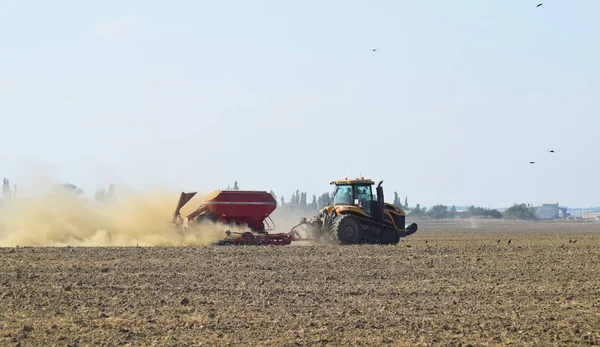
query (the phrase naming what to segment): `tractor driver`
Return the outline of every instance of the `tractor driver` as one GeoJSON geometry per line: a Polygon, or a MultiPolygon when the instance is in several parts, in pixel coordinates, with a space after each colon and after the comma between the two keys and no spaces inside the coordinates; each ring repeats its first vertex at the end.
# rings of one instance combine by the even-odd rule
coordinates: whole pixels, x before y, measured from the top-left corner
{"type": "Polygon", "coordinates": [[[363,188],[359,189],[358,190],[357,196],[359,200],[363,206],[366,204],[368,197],[368,196],[365,189],[363,188]]]}

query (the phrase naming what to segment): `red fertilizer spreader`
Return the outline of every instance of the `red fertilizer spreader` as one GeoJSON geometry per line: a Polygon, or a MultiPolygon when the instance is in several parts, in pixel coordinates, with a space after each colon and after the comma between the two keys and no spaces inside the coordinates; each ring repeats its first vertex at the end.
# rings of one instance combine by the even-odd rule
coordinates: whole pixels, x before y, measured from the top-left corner
{"type": "Polygon", "coordinates": [[[203,204],[185,218],[180,215],[181,208],[186,205],[198,192],[181,193],[178,204],[173,216],[173,223],[185,230],[199,226],[204,221],[224,224],[224,239],[214,243],[218,245],[289,245],[294,241],[308,241],[312,239],[302,237],[296,229],[307,222],[304,219],[287,233],[269,233],[275,229],[275,225],[270,216],[277,207],[277,202],[271,194],[265,191],[218,191],[213,192],[205,197],[203,204]],[[231,232],[227,225],[248,228],[246,232],[231,232]]]}

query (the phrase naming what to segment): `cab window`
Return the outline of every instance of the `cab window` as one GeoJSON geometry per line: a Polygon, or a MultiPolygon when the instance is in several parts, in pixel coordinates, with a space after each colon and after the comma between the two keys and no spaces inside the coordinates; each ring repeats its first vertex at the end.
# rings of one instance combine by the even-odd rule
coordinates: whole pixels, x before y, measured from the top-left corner
{"type": "Polygon", "coordinates": [[[353,197],[352,186],[350,185],[339,185],[335,194],[334,201],[334,205],[349,205],[353,204],[353,197]]]}
{"type": "Polygon", "coordinates": [[[363,204],[368,202],[371,201],[372,197],[371,190],[371,186],[360,186],[356,187],[356,191],[357,199],[362,202],[363,202],[363,204]]]}
{"type": "Polygon", "coordinates": [[[361,207],[363,211],[370,215],[372,211],[371,212],[371,207],[372,195],[371,186],[357,186],[356,189],[356,193],[357,199],[359,203],[358,206],[361,207]]]}

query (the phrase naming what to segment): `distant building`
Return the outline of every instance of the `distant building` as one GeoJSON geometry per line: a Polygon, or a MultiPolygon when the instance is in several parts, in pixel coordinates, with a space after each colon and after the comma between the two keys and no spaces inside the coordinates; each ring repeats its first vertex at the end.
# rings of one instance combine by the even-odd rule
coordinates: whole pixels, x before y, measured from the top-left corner
{"type": "Polygon", "coordinates": [[[596,220],[596,221],[600,220],[600,213],[596,212],[594,213],[586,213],[584,218],[591,220],[596,220]]]}
{"type": "Polygon", "coordinates": [[[559,218],[562,219],[566,219],[570,217],[570,213],[567,212],[567,208],[563,207],[559,207],[559,218]]]}
{"type": "Polygon", "coordinates": [[[558,202],[554,203],[546,203],[536,209],[537,216],[541,219],[567,219],[570,215],[565,207],[560,207],[558,202]]]}

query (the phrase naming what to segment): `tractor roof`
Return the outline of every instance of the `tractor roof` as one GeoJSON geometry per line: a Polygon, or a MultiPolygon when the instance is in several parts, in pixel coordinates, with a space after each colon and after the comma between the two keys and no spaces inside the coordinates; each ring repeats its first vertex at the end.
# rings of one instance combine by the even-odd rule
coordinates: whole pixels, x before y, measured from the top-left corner
{"type": "Polygon", "coordinates": [[[361,177],[362,178],[350,179],[346,178],[342,180],[334,180],[329,183],[332,185],[373,185],[374,183],[372,180],[361,177]]]}

